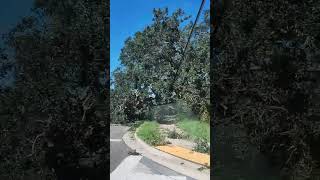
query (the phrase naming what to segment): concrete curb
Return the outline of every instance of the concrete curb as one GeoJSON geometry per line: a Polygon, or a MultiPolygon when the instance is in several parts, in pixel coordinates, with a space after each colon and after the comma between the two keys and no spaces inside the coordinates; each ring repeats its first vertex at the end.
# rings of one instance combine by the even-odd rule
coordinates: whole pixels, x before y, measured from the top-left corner
{"type": "Polygon", "coordinates": [[[177,157],[161,151],[148,145],[139,138],[136,134],[136,132],[133,133],[129,131],[122,138],[126,145],[137,152],[153,161],[179,173],[190,177],[199,180],[209,180],[210,178],[210,170],[207,169],[200,171],[198,169],[204,166],[197,164],[191,162],[177,157]]]}

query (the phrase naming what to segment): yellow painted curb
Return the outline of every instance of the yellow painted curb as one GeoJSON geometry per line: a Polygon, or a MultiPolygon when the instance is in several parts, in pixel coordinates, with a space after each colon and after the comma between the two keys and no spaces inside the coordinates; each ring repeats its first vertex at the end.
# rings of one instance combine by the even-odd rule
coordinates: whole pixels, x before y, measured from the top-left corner
{"type": "Polygon", "coordinates": [[[166,145],[164,146],[159,146],[155,147],[155,148],[164,152],[168,153],[186,160],[206,166],[209,166],[210,168],[210,155],[196,152],[188,149],[177,146],[171,145],[166,145]]]}

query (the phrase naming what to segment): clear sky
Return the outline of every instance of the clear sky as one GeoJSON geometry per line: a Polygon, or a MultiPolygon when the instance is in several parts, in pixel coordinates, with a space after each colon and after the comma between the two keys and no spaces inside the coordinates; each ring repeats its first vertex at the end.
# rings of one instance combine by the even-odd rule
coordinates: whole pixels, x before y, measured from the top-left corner
{"type": "MultiPolygon", "coordinates": [[[[33,0],[1,0],[0,3],[0,35],[4,33],[6,33],[17,24],[20,19],[25,16],[30,14],[31,11],[30,10],[33,4],[33,0]]],[[[0,45],[2,40],[0,37],[0,45]]]]}
{"type": "MultiPolygon", "coordinates": [[[[168,7],[170,13],[179,8],[183,9],[187,15],[191,15],[193,20],[194,20],[202,0],[110,0],[110,16],[111,20],[110,25],[110,36],[111,40],[110,45],[110,67],[111,72],[120,65],[119,61],[118,61],[121,50],[124,44],[125,39],[132,35],[136,32],[144,29],[144,27],[152,22],[152,12],[153,8],[161,8],[168,7]]],[[[7,1],[1,0],[0,5],[0,35],[7,32],[23,17],[30,14],[30,9],[33,4],[33,0],[11,0],[7,1]]],[[[209,9],[210,4],[210,0],[206,0],[205,4],[204,9],[209,9]]],[[[2,40],[0,37],[0,45],[2,44],[2,40]]]]}
{"type": "MultiPolygon", "coordinates": [[[[6,33],[18,23],[21,19],[21,18],[30,14],[32,5],[33,7],[33,0],[1,0],[0,3],[0,47],[3,45],[2,34],[6,33]]],[[[13,71],[9,71],[7,75],[4,78],[0,79],[0,88],[13,85],[14,80],[14,76],[13,71]]]]}
{"type": "MultiPolygon", "coordinates": [[[[110,0],[110,40],[111,38],[110,47],[110,73],[114,70],[120,65],[119,58],[121,50],[124,45],[124,41],[130,36],[134,35],[135,32],[143,30],[146,26],[152,22],[153,14],[152,15],[153,8],[161,8],[168,7],[170,14],[177,9],[180,8],[185,11],[186,15],[192,15],[192,21],[195,19],[201,3],[201,0],[110,0]]],[[[209,9],[210,5],[210,0],[206,0],[205,5],[203,9],[209,9]]]]}

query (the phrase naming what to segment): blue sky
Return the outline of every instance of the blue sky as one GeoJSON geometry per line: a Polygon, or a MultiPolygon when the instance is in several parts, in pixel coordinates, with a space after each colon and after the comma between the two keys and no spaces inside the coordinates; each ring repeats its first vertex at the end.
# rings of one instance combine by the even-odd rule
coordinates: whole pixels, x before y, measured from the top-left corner
{"type": "MultiPolygon", "coordinates": [[[[0,5],[0,47],[3,45],[2,34],[6,33],[18,23],[22,17],[29,15],[31,11],[30,10],[33,5],[33,0],[10,0],[4,1],[6,0],[1,0],[0,5]]],[[[14,80],[14,76],[13,71],[11,71],[2,79],[0,79],[0,88],[3,87],[10,86],[13,84],[14,80]]]]}
{"type": "MultiPolygon", "coordinates": [[[[153,8],[161,8],[168,7],[170,13],[179,8],[183,9],[187,15],[191,15],[192,16],[191,20],[194,20],[195,18],[201,3],[201,0],[111,0],[110,3],[110,61],[110,72],[116,69],[120,65],[119,58],[121,50],[124,45],[124,41],[130,36],[134,35],[135,32],[143,30],[148,24],[152,23],[152,12],[153,8]]],[[[206,0],[205,4],[204,9],[209,9],[210,5],[210,0],[206,0]]]]}
{"type": "MultiPolygon", "coordinates": [[[[111,40],[110,45],[110,67],[111,72],[120,65],[118,59],[125,40],[130,36],[134,35],[135,32],[143,30],[144,27],[152,22],[152,12],[153,8],[161,8],[168,7],[170,13],[175,10],[179,8],[183,9],[187,15],[192,15],[191,20],[194,20],[202,0],[110,0],[110,16],[111,20],[110,25],[110,36],[111,40]]],[[[23,17],[30,14],[30,10],[33,4],[33,0],[11,0],[7,1],[2,1],[0,4],[0,35],[7,32],[23,17]]],[[[209,9],[210,0],[206,0],[204,9],[209,9]]],[[[2,40],[0,37],[0,45],[2,44],[2,40]]]]}
{"type": "MultiPolygon", "coordinates": [[[[33,0],[22,0],[24,1],[18,0],[8,0],[10,1],[1,0],[0,7],[0,35],[4,33],[6,33],[17,24],[20,19],[25,16],[30,14],[30,10],[33,4],[33,0]]],[[[2,40],[0,37],[0,45],[2,40]]]]}

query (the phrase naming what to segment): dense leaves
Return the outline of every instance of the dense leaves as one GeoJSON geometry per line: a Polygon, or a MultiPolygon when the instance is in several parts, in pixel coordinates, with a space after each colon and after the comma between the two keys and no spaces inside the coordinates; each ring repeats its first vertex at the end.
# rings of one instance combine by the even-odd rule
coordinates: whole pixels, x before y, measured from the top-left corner
{"type": "MultiPolygon", "coordinates": [[[[314,153],[320,149],[314,144],[319,144],[319,122],[315,119],[319,119],[319,105],[317,89],[319,83],[315,79],[318,75],[319,46],[315,44],[319,31],[319,14],[320,10],[319,1],[242,1],[234,0],[223,16],[222,24],[215,35],[215,42],[219,43],[214,52],[217,57],[213,70],[213,85],[216,107],[216,117],[213,125],[217,130],[228,129],[234,126],[233,136],[236,148],[242,156],[246,156],[249,143],[253,144],[268,157],[271,162],[285,174],[303,177],[307,177],[319,166],[315,162],[320,160],[314,153]]],[[[220,136],[217,132],[216,139],[225,138],[225,134],[220,136]]],[[[216,143],[224,143],[220,141],[216,143]]]]}
{"type": "Polygon", "coordinates": [[[1,94],[1,113],[1,130],[0,169],[1,179],[73,179],[88,178],[105,179],[108,175],[106,170],[108,163],[108,139],[107,125],[109,112],[107,103],[108,93],[106,81],[105,62],[107,48],[105,36],[107,19],[107,13],[108,1],[89,1],[85,0],[77,1],[70,0],[66,1],[53,1],[36,1],[35,7],[31,16],[23,18],[20,23],[7,34],[6,43],[10,49],[14,49],[15,70],[15,85],[1,94]]]}
{"type": "MultiPolygon", "coordinates": [[[[180,8],[170,15],[168,13],[168,9],[164,9],[154,9],[153,14],[154,14],[153,23],[149,25],[142,31],[136,32],[134,36],[127,39],[121,52],[120,59],[122,66],[113,72],[114,86],[111,90],[112,121],[117,122],[128,122],[149,117],[151,108],[158,105],[174,103],[178,100],[182,100],[188,102],[189,106],[193,106],[194,112],[198,115],[207,112],[209,101],[209,16],[209,12],[205,11],[203,21],[198,23],[192,36],[191,41],[183,59],[183,53],[192,23],[183,26],[189,18],[180,8]]],[[[205,120],[209,120],[208,116],[203,116],[205,120]]]]}

